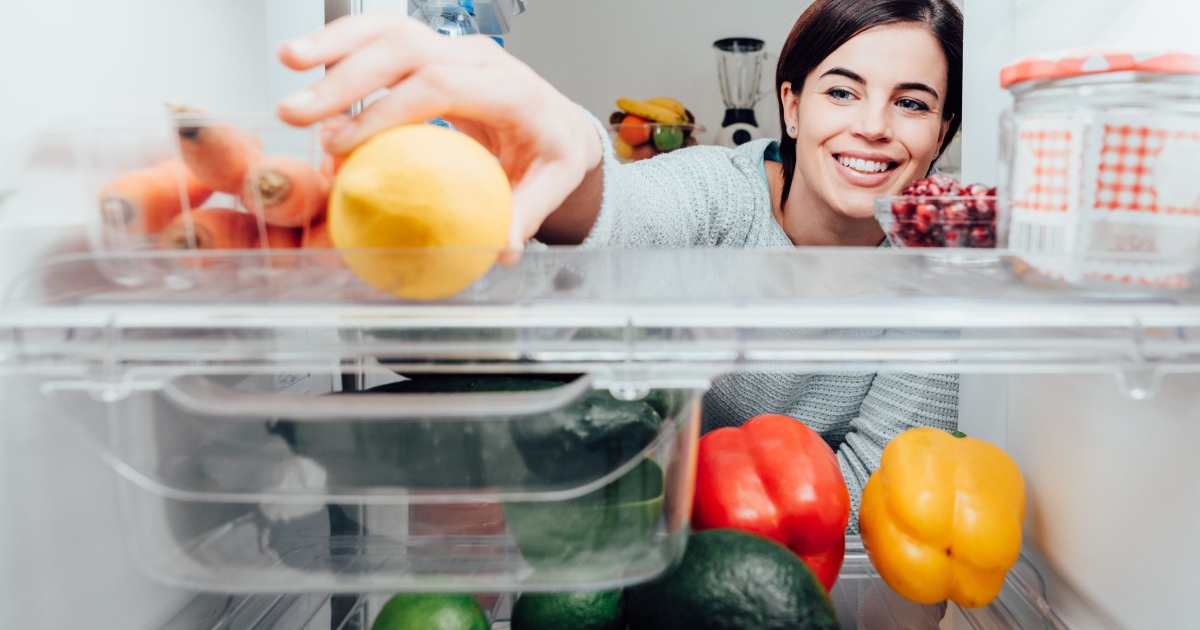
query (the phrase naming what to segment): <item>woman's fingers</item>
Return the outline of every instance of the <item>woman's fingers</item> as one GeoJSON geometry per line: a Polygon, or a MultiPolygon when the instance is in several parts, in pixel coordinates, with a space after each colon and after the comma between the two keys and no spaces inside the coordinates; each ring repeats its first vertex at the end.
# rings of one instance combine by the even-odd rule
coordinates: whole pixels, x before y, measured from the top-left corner
{"type": "Polygon", "coordinates": [[[529,169],[519,181],[513,183],[513,221],[510,229],[509,248],[521,249],[525,242],[537,233],[544,219],[560,206],[567,197],[582,181],[582,174],[574,172],[561,162],[548,162],[535,165],[529,169]]]}
{"type": "Polygon", "coordinates": [[[326,70],[325,76],[304,91],[286,98],[279,103],[278,114],[284,120],[292,124],[306,125],[347,110],[353,104],[380,89],[388,88],[405,79],[407,75],[430,62],[427,53],[400,45],[389,39],[376,39],[326,70]]]}
{"type": "Polygon", "coordinates": [[[423,25],[399,12],[388,10],[379,10],[367,14],[337,19],[315,33],[285,42],[278,51],[278,58],[288,67],[295,70],[304,70],[323,65],[330,65],[386,33],[395,36],[405,37],[407,31],[423,25]]]}
{"type": "MultiPolygon", "coordinates": [[[[328,138],[326,149],[335,155],[345,154],[373,135],[396,125],[420,122],[441,116],[487,122],[488,127],[521,125],[521,121],[514,119],[514,114],[526,116],[526,112],[515,112],[510,97],[504,97],[505,69],[496,67],[483,68],[471,67],[437,61],[423,66],[396,85],[387,93],[367,107],[347,125],[328,138]]],[[[482,142],[495,152],[496,142],[482,142]]],[[[481,126],[472,124],[471,129],[480,130],[481,126]]]]}

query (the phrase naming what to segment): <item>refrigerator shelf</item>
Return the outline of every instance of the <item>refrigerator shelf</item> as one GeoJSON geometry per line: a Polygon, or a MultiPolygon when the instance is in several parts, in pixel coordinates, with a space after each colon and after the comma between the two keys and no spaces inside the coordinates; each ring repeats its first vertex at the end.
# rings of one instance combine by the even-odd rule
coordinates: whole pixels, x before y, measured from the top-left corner
{"type": "MultiPolygon", "coordinates": [[[[1047,601],[1041,575],[1024,555],[1009,573],[1000,595],[990,605],[976,609],[966,609],[951,603],[940,605],[919,605],[904,599],[889,588],[873,569],[858,537],[850,537],[841,576],[830,594],[836,608],[841,628],[848,630],[1064,630],[1068,628],[1047,601]]],[[[196,598],[165,626],[162,630],[269,630],[280,628],[303,630],[366,630],[387,598],[387,594],[342,595],[312,594],[280,594],[247,596],[203,595],[196,598]]],[[[508,616],[516,594],[506,593],[499,596],[489,612],[495,630],[509,630],[508,616]]]]}
{"type": "Polygon", "coordinates": [[[638,387],[702,383],[729,371],[893,370],[983,372],[1119,372],[1132,384],[1152,382],[1164,371],[1200,372],[1200,291],[1127,294],[1032,288],[1012,275],[1001,251],[993,261],[968,265],[940,262],[920,253],[837,248],[787,250],[590,250],[552,248],[527,252],[518,265],[497,266],[465,292],[434,303],[404,301],[368,287],[347,270],[330,270],[318,261],[337,252],[317,250],[296,255],[297,265],[284,269],[263,268],[263,252],[240,251],[224,255],[224,266],[195,268],[193,255],[157,253],[89,254],[52,259],[9,285],[0,313],[0,369],[66,375],[113,390],[194,373],[199,365],[210,371],[273,371],[377,359],[400,369],[435,371],[511,371],[515,364],[528,371],[591,373],[601,384],[638,387]],[[141,269],[137,279],[118,284],[96,270],[113,264],[141,269]]]}

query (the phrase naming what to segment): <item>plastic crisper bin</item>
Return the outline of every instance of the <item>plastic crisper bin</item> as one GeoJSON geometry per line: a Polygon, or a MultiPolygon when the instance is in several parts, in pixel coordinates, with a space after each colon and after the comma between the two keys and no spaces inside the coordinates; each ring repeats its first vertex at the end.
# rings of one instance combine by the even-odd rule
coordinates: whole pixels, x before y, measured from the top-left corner
{"type": "Polygon", "coordinates": [[[74,178],[69,188],[81,191],[80,205],[92,210],[88,237],[93,250],[111,255],[100,260],[98,268],[111,280],[128,285],[155,283],[180,284],[180,279],[202,273],[228,275],[229,271],[285,274],[312,268],[331,274],[343,270],[339,260],[319,236],[333,163],[321,151],[317,129],[291,128],[266,115],[215,116],[187,112],[154,118],[77,123],[68,128],[74,150],[74,178]],[[186,166],[185,155],[206,155],[205,177],[197,177],[198,169],[186,166]],[[247,166],[240,181],[232,165],[240,161],[247,166]],[[298,256],[301,245],[314,247],[314,252],[298,256]],[[223,212],[236,215],[218,217],[223,212]]]}
{"type": "Polygon", "coordinates": [[[43,389],[65,404],[93,435],[120,478],[121,505],[134,553],[150,575],[184,588],[227,593],[433,591],[485,592],[603,588],[651,579],[681,555],[687,535],[700,389],[652,389],[642,400],[618,400],[587,376],[414,374],[359,392],[336,391],[341,373],[310,374],[188,375],[142,385],[110,400],[85,387],[47,382],[43,389]]]}
{"type": "MultiPolygon", "coordinates": [[[[847,543],[847,556],[838,580],[830,593],[842,630],[928,630],[970,628],[977,630],[1063,630],[1066,626],[1048,601],[1041,576],[1028,558],[1022,555],[1009,573],[998,597],[985,607],[970,609],[948,602],[935,605],[920,605],[905,599],[892,591],[873,569],[858,537],[850,537],[847,543]]],[[[165,626],[163,630],[270,630],[280,628],[311,630],[345,630],[368,627],[389,597],[388,593],[360,595],[293,594],[241,596],[200,595],[165,626]]],[[[488,612],[492,630],[509,630],[512,607],[519,593],[478,596],[488,612]]]]}

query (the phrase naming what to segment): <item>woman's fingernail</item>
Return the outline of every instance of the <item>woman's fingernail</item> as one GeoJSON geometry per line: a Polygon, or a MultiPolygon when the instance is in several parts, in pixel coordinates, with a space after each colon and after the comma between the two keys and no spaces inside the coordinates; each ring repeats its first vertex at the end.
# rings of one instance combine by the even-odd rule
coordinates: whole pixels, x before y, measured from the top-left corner
{"type": "Polygon", "coordinates": [[[312,49],[315,43],[309,38],[305,37],[289,41],[287,45],[292,53],[298,55],[303,55],[312,49]]]}
{"type": "Polygon", "coordinates": [[[310,89],[305,90],[285,97],[281,102],[282,105],[289,108],[300,108],[305,106],[314,101],[316,96],[314,91],[310,89]]]}

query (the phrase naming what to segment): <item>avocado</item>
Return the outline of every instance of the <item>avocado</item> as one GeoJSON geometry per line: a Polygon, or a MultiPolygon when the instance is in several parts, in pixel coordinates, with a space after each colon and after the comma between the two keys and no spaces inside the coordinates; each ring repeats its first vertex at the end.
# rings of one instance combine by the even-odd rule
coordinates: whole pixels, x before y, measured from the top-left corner
{"type": "MultiPolygon", "coordinates": [[[[272,424],[270,430],[284,438],[295,453],[310,458],[327,468],[330,488],[355,488],[389,486],[428,489],[495,487],[545,489],[547,485],[561,485],[596,480],[639,455],[656,437],[662,420],[655,407],[667,410],[671,400],[668,392],[652,392],[651,402],[615,400],[607,391],[591,391],[562,409],[539,414],[488,418],[445,418],[392,421],[357,421],[352,417],[302,422],[282,420],[272,424]]],[[[539,391],[561,386],[579,375],[501,375],[419,374],[407,380],[376,387],[366,391],[332,394],[351,397],[360,393],[385,394],[464,393],[539,391]]]]}
{"type": "Polygon", "coordinates": [[[811,569],[786,547],[761,536],[730,529],[713,529],[691,534],[681,563],[672,571],[655,581],[629,588],[626,592],[630,630],[835,630],[839,627],[831,600],[811,569]]]}
{"type": "Polygon", "coordinates": [[[625,606],[622,590],[582,592],[524,593],[516,600],[511,613],[511,630],[625,630],[625,606]]]}

